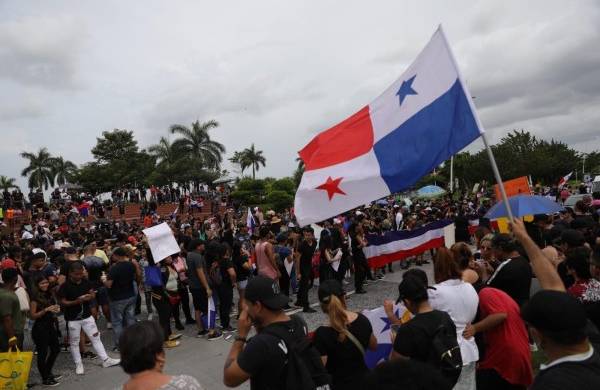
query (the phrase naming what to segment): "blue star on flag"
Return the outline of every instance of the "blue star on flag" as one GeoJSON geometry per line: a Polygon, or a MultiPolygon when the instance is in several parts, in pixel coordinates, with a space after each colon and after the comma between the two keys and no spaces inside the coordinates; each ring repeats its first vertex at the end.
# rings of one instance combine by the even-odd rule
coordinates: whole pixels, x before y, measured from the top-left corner
{"type": "MultiPolygon", "coordinates": [[[[392,325],[390,320],[387,316],[385,317],[380,317],[380,318],[385,324],[385,325],[380,332],[380,334],[381,334],[390,329],[391,329],[391,325],[392,325]]],[[[394,313],[396,317],[399,317],[399,309],[396,309],[396,310],[394,313]]]]}
{"type": "Polygon", "coordinates": [[[412,84],[415,78],[416,78],[416,74],[414,76],[407,80],[402,82],[401,86],[396,95],[399,96],[399,103],[401,106],[403,102],[407,95],[417,95],[418,93],[412,88],[412,84]]]}

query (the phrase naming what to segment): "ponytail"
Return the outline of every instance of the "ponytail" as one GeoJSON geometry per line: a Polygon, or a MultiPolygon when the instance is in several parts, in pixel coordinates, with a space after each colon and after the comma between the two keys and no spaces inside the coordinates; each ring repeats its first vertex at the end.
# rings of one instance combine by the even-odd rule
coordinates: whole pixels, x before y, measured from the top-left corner
{"type": "Polygon", "coordinates": [[[326,311],[329,317],[329,321],[333,329],[337,331],[339,335],[337,339],[341,342],[346,338],[347,325],[348,319],[346,314],[344,305],[339,297],[333,294],[329,298],[329,302],[326,307],[326,311]]]}

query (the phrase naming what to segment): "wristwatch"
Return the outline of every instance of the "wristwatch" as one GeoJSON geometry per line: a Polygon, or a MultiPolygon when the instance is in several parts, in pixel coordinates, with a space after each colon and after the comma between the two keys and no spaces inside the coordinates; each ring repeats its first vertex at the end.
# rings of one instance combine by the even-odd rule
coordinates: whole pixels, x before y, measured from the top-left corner
{"type": "Polygon", "coordinates": [[[234,340],[236,341],[240,341],[244,343],[248,342],[246,337],[239,336],[241,335],[236,335],[234,340]]]}

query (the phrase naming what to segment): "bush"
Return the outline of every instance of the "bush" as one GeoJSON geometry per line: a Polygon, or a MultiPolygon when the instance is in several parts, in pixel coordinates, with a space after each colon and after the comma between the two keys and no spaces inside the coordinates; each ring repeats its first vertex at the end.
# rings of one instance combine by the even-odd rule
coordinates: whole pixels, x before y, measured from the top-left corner
{"type": "Polygon", "coordinates": [[[261,198],[260,194],[252,191],[242,190],[237,190],[231,193],[231,197],[235,200],[239,201],[242,204],[248,206],[257,204],[261,202],[261,198]]]}
{"type": "Polygon", "coordinates": [[[266,202],[272,205],[273,209],[278,212],[283,211],[283,210],[292,206],[294,201],[294,197],[288,193],[284,191],[278,190],[272,190],[266,197],[266,202]]]}
{"type": "Polygon", "coordinates": [[[294,181],[290,178],[286,177],[275,181],[270,188],[274,191],[283,191],[291,195],[293,195],[295,192],[296,187],[294,181]]]}
{"type": "Polygon", "coordinates": [[[265,191],[265,185],[264,181],[259,179],[255,180],[248,178],[242,178],[237,184],[237,190],[245,191],[249,191],[257,193],[261,193],[265,191]]]}

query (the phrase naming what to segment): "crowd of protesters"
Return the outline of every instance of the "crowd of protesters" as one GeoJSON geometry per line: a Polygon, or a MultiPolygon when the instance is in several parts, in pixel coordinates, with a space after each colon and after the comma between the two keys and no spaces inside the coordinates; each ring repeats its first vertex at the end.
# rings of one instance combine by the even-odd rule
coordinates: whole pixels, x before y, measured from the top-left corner
{"type": "Polygon", "coordinates": [[[598,212],[590,197],[557,215],[537,215],[532,223],[512,222],[512,235],[495,233],[484,215],[491,205],[484,191],[457,199],[415,200],[391,197],[320,223],[318,238],[313,227],[298,227],[290,209],[283,212],[236,206],[220,190],[197,193],[154,188],[147,191],[114,191],[110,205],[122,205],[141,196],[139,217],[126,219],[124,210],[117,216],[97,199],[72,197],[47,204],[36,198],[27,221],[15,230],[3,223],[0,251],[2,272],[0,350],[24,346],[27,321],[37,355],[37,366],[45,386],[58,385],[60,378],[52,369],[62,345],[70,350],[76,373],[83,375],[85,359],[100,359],[104,368],[119,364],[132,376],[125,389],[201,389],[195,378],[161,374],[165,363],[164,349],[179,347],[184,326],[194,326],[198,337],[210,341],[222,338],[224,333],[235,337],[224,370],[224,384],[234,387],[250,379],[252,389],[287,389],[295,382],[312,381],[314,388],[357,389],[376,385],[384,388],[420,388],[493,389],[600,388],[600,359],[592,346],[597,341],[600,318],[600,261],[598,212]],[[435,279],[430,282],[420,266],[428,262],[423,254],[378,268],[370,267],[363,250],[371,236],[394,230],[412,230],[441,219],[452,219],[456,228],[456,245],[431,251],[435,279]],[[393,328],[393,348],[389,361],[370,371],[364,363],[364,351],[378,347],[368,319],[346,308],[347,290],[367,294],[371,282],[394,270],[405,268],[397,299],[413,314],[409,322],[395,317],[392,299],[382,302],[393,328]],[[154,259],[142,229],[164,222],[170,226],[181,251],[162,259],[154,259]],[[319,281],[318,302],[330,320],[308,340],[308,329],[301,317],[285,313],[296,306],[308,315],[315,312],[308,297],[316,277],[319,281]],[[533,380],[531,349],[542,348],[549,360],[533,380]],[[310,370],[290,369],[291,353],[304,362],[317,355],[310,370]],[[214,297],[220,325],[205,321],[209,298],[214,297]],[[114,333],[114,345],[103,345],[98,325],[114,333]],[[176,211],[160,216],[158,203],[171,202],[176,211]],[[533,277],[539,281],[541,291],[531,295],[533,277]],[[258,334],[249,339],[250,327],[254,326],[258,334]]]}

